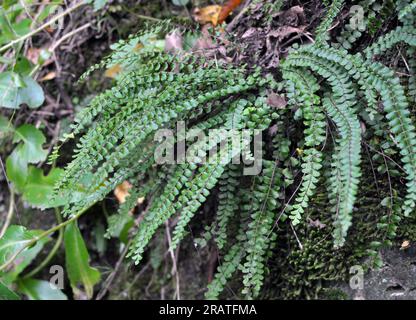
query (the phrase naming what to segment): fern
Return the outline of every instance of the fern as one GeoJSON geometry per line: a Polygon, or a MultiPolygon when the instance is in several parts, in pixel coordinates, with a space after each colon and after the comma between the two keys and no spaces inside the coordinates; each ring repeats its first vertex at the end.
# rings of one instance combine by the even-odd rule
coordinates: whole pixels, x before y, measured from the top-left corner
{"type": "Polygon", "coordinates": [[[333,21],[336,17],[342,8],[344,0],[334,0],[329,7],[325,16],[323,20],[318,27],[315,33],[316,33],[316,43],[321,44],[325,42],[328,38],[328,34],[327,33],[333,22],[333,21]]]}
{"type": "MultiPolygon", "coordinates": [[[[278,222],[286,225],[286,214],[293,228],[305,228],[306,213],[321,197],[316,191],[324,175],[329,176],[325,194],[333,223],[332,232],[334,245],[338,249],[348,241],[348,232],[354,220],[354,208],[360,188],[362,129],[364,123],[368,127],[366,135],[375,137],[389,148],[394,147],[403,164],[406,196],[399,209],[401,199],[398,191],[387,208],[393,213],[379,221],[383,244],[393,239],[400,218],[414,213],[416,200],[416,132],[410,116],[409,103],[415,102],[414,49],[416,42],[412,3],[401,1],[397,8],[402,25],[381,37],[361,52],[353,54],[348,52],[350,45],[334,44],[329,33],[334,20],[343,8],[343,1],[327,2],[327,13],[316,30],[315,43],[292,48],[273,74],[265,74],[263,70],[183,53],[176,55],[163,52],[155,40],[177,27],[169,22],[157,24],[113,46],[115,52],[87,72],[83,78],[98,68],[119,65],[122,70],[113,87],[95,97],[89,106],[77,114],[71,132],[63,138],[62,143],[73,140],[76,144],[73,158],[56,186],[56,194],[65,193],[75,194],[81,185],[87,194],[81,201],[75,197],[64,209],[64,215],[73,215],[100,201],[119,184],[127,180],[133,184],[130,195],[109,220],[108,236],[115,236],[131,217],[130,212],[136,205],[137,197],[146,197],[146,207],[141,213],[141,222],[131,231],[134,235],[128,256],[137,264],[143,260],[148,245],[160,227],[170,218],[176,222],[171,245],[173,249],[186,239],[187,229],[210,197],[216,209],[203,229],[207,230],[207,240],[213,239],[220,250],[220,264],[213,280],[208,286],[206,298],[217,299],[232,276],[242,277],[241,296],[252,299],[259,296],[268,269],[267,260],[276,239],[275,228],[278,222]],[[177,136],[168,142],[171,148],[183,143],[193,151],[195,161],[173,164],[157,163],[154,156],[159,147],[154,138],[157,130],[175,128],[177,121],[183,121],[187,130],[248,130],[260,132],[263,140],[261,173],[253,177],[244,175],[244,166],[232,164],[234,159],[242,155],[251,158],[252,140],[246,139],[236,148],[220,150],[219,157],[206,157],[219,144],[228,143],[230,136],[224,135],[217,140],[192,143],[184,136],[177,136]],[[393,70],[382,64],[383,54],[401,42],[407,47],[410,78],[402,85],[393,70]],[[288,107],[279,102],[284,98],[288,100],[288,107]],[[276,106],[273,100],[277,95],[280,100],[276,106]]],[[[351,38],[351,31],[346,26],[338,37],[338,42],[354,43],[362,33],[351,38]]],[[[368,252],[373,256],[380,245],[375,241],[368,252]]],[[[369,0],[362,3],[373,10],[374,1],[369,0]]],[[[59,145],[50,158],[56,162],[59,145]]],[[[388,0],[383,6],[390,7],[388,0]]]]}

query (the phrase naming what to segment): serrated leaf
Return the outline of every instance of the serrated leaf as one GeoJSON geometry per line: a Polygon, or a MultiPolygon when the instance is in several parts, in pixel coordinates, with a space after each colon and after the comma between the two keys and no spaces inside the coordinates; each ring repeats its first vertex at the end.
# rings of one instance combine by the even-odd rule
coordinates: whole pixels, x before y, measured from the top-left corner
{"type": "Polygon", "coordinates": [[[66,226],[64,238],[66,257],[66,266],[71,285],[75,295],[78,296],[82,293],[78,287],[79,285],[83,286],[88,299],[91,299],[93,295],[93,286],[100,281],[100,273],[97,269],[93,268],[89,265],[89,254],[86,246],[76,222],[74,222],[66,226]]]}
{"type": "Polygon", "coordinates": [[[48,281],[39,280],[30,278],[25,279],[18,280],[18,287],[19,291],[27,296],[31,300],[67,300],[67,296],[63,292],[48,281]]]}
{"type": "Polygon", "coordinates": [[[29,76],[20,76],[19,74],[12,72],[5,72],[0,74],[0,107],[2,107],[14,109],[18,109],[20,105],[25,103],[31,108],[36,108],[42,105],[44,101],[44,94],[42,89],[40,85],[34,80],[29,76]]]}

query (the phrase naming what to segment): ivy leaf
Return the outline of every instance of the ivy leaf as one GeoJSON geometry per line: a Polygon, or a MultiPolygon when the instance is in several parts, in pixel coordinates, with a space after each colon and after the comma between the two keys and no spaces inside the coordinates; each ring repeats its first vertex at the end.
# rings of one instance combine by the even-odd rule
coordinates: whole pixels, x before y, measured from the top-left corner
{"type": "Polygon", "coordinates": [[[15,132],[13,142],[19,144],[8,158],[6,162],[6,170],[8,178],[14,183],[18,189],[22,189],[27,179],[28,173],[28,163],[36,163],[45,160],[47,155],[47,151],[42,149],[42,145],[47,141],[41,131],[37,129],[32,125],[25,124],[16,129],[15,132]]]}
{"type": "Polygon", "coordinates": [[[11,132],[13,132],[13,127],[10,123],[8,119],[2,116],[0,116],[0,138],[1,138],[5,135],[11,132]]]}
{"type": "Polygon", "coordinates": [[[2,107],[14,109],[18,109],[21,104],[25,103],[31,108],[36,108],[42,105],[44,101],[44,94],[42,89],[38,83],[29,76],[20,76],[19,74],[12,72],[5,72],[0,74],[0,107],[2,107]]]}
{"type": "Polygon", "coordinates": [[[62,205],[66,203],[65,199],[62,197],[55,198],[52,202],[51,198],[50,198],[54,191],[54,186],[64,170],[57,168],[53,168],[46,177],[42,170],[33,166],[30,166],[26,183],[23,190],[23,199],[33,206],[39,207],[43,209],[62,205]]]}
{"type": "MultiPolygon", "coordinates": [[[[8,261],[12,256],[23,248],[29,242],[39,235],[43,231],[35,230],[27,230],[24,226],[12,225],[6,231],[4,235],[0,240],[0,265],[2,265],[8,261]]],[[[43,247],[49,240],[48,238],[42,238],[33,246],[22,251],[4,274],[0,273],[3,281],[10,283],[15,280],[20,273],[26,268],[42,249],[43,247]]]]}
{"type": "Polygon", "coordinates": [[[66,257],[66,266],[72,289],[76,297],[82,295],[82,291],[78,287],[78,285],[83,285],[87,298],[91,299],[93,295],[93,286],[100,281],[100,273],[97,269],[93,268],[89,265],[89,254],[86,246],[76,222],[73,222],[66,227],[64,238],[66,257]]]}
{"type": "Polygon", "coordinates": [[[18,280],[18,285],[19,291],[27,296],[31,300],[67,300],[67,296],[63,292],[48,281],[39,280],[30,278],[25,279],[18,280]]]}
{"type": "Polygon", "coordinates": [[[20,298],[16,293],[12,291],[5,285],[0,281],[0,301],[3,300],[20,300],[20,298]]]}
{"type": "Polygon", "coordinates": [[[20,144],[16,149],[20,156],[27,160],[28,163],[36,163],[45,160],[47,155],[47,151],[42,149],[42,145],[45,143],[46,139],[40,130],[36,129],[33,125],[27,125],[27,124],[19,127],[15,132],[14,143],[23,142],[23,144],[20,144]]]}

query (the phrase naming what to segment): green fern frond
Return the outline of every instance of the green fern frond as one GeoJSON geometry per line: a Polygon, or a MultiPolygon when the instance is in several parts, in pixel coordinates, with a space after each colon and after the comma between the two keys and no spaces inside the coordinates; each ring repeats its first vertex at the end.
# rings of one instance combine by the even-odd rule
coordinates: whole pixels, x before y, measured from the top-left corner
{"type": "Polygon", "coordinates": [[[256,200],[252,206],[251,221],[248,225],[247,236],[246,260],[242,266],[244,288],[242,292],[248,299],[255,298],[259,293],[264,279],[266,255],[272,239],[271,236],[272,229],[275,223],[276,214],[275,210],[278,205],[279,192],[281,180],[281,176],[276,162],[263,160],[263,170],[261,175],[255,178],[257,182],[253,191],[256,200]]]}
{"type": "Polygon", "coordinates": [[[322,44],[328,40],[328,31],[333,21],[341,10],[344,2],[343,0],[334,0],[329,7],[325,16],[320,24],[317,28],[315,32],[316,36],[315,40],[317,44],[322,44]]]}

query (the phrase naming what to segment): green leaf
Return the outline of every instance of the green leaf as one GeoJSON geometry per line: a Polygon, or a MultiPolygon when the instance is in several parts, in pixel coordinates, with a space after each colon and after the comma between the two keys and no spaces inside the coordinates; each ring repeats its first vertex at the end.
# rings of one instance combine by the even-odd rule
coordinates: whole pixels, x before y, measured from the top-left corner
{"type": "Polygon", "coordinates": [[[78,285],[83,285],[88,299],[91,299],[93,295],[93,286],[100,281],[100,273],[97,269],[93,268],[89,265],[89,254],[86,246],[76,222],[73,222],[66,227],[64,239],[66,256],[66,265],[69,279],[75,295],[80,295],[81,291],[79,290],[78,285]]]}
{"type": "Polygon", "coordinates": [[[8,158],[6,162],[6,170],[8,178],[14,183],[19,190],[23,188],[28,176],[28,163],[37,163],[46,159],[47,151],[42,149],[42,145],[47,141],[41,131],[37,129],[32,125],[25,124],[16,129],[15,132],[13,142],[19,144],[8,158]]]}
{"type": "Polygon", "coordinates": [[[15,185],[17,189],[21,190],[26,182],[27,177],[28,173],[28,168],[27,163],[24,158],[20,157],[17,152],[12,152],[12,154],[7,158],[6,163],[6,170],[7,176],[15,185]]]}
{"type": "Polygon", "coordinates": [[[0,301],[3,300],[20,300],[20,298],[16,293],[12,291],[5,285],[0,281],[0,301]]]}
{"type": "Polygon", "coordinates": [[[42,145],[44,144],[46,140],[42,132],[32,125],[25,124],[19,127],[15,132],[14,143],[23,142],[23,144],[20,144],[16,149],[20,156],[27,160],[28,163],[36,163],[40,161],[44,161],[47,155],[47,151],[42,149],[42,145]]]}
{"type": "MultiPolygon", "coordinates": [[[[39,235],[43,231],[33,230],[27,230],[24,226],[13,225],[8,228],[3,236],[0,240],[0,265],[5,264],[11,257],[22,249],[29,242],[39,235]]],[[[25,249],[19,254],[15,260],[4,273],[0,273],[0,277],[7,283],[14,281],[17,277],[32,261],[42,249],[45,244],[49,241],[49,238],[41,238],[34,246],[25,249]]]]}
{"type": "Polygon", "coordinates": [[[0,116],[0,139],[5,135],[11,132],[13,132],[14,129],[12,125],[6,117],[0,116]]]}
{"type": "Polygon", "coordinates": [[[42,170],[33,166],[29,166],[29,168],[27,180],[23,190],[23,199],[27,201],[31,205],[42,208],[47,208],[54,207],[62,205],[66,203],[64,197],[58,197],[52,201],[50,196],[53,194],[55,182],[56,183],[64,170],[57,168],[52,168],[47,176],[44,175],[42,170]]]}
{"type": "Polygon", "coordinates": [[[30,278],[25,279],[18,280],[18,285],[19,291],[27,296],[31,300],[67,300],[67,296],[63,292],[48,281],[38,280],[30,278]]]}
{"type": "Polygon", "coordinates": [[[38,83],[29,76],[20,76],[19,74],[12,72],[5,72],[0,74],[0,107],[10,108],[14,109],[18,109],[21,104],[25,103],[31,108],[36,108],[43,104],[44,100],[44,94],[42,89],[38,83]]]}

